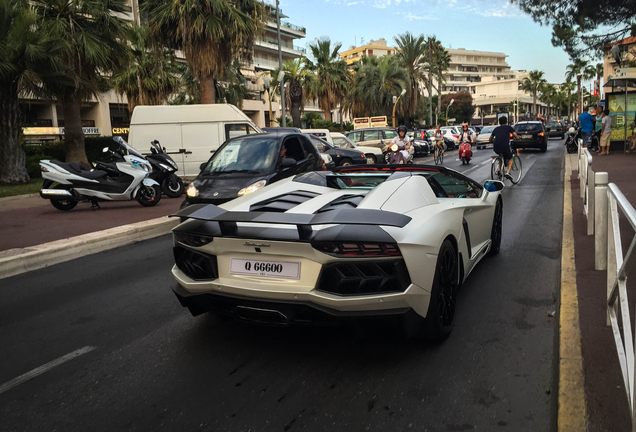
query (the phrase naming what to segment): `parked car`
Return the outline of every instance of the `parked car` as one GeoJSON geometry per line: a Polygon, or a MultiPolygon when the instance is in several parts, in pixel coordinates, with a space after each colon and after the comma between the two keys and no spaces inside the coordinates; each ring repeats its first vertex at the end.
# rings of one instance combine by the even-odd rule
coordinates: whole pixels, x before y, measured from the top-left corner
{"type": "Polygon", "coordinates": [[[545,128],[549,137],[557,136],[562,139],[565,137],[566,131],[565,125],[559,121],[552,121],[546,123],[545,128]]]}
{"type": "Polygon", "coordinates": [[[471,126],[471,127],[477,134],[481,134],[481,132],[484,127],[485,126],[479,125],[474,125],[476,126],[471,126]]]}
{"type": "Polygon", "coordinates": [[[367,147],[376,147],[382,149],[398,135],[394,128],[390,127],[379,127],[377,128],[363,128],[348,132],[345,135],[350,139],[359,145],[367,147]]]}
{"type": "Polygon", "coordinates": [[[302,132],[299,128],[291,127],[264,127],[260,129],[264,132],[289,132],[302,133],[302,132]]]}
{"type": "Polygon", "coordinates": [[[547,137],[542,121],[522,121],[524,122],[519,122],[514,125],[515,130],[521,139],[512,141],[512,149],[522,148],[520,149],[535,148],[545,152],[547,149],[547,137]]]}
{"type": "Polygon", "coordinates": [[[430,152],[430,147],[429,143],[426,139],[422,140],[421,138],[415,138],[412,142],[414,150],[414,157],[422,157],[428,155],[430,152]]]}
{"type": "Polygon", "coordinates": [[[377,147],[361,146],[356,143],[343,134],[333,132],[331,135],[333,142],[333,146],[337,148],[343,149],[347,149],[356,150],[364,153],[366,157],[369,164],[381,163],[384,159],[382,150],[377,147]]]}
{"type": "Polygon", "coordinates": [[[311,171],[323,170],[323,159],[307,135],[295,133],[283,132],[240,136],[225,142],[208,161],[201,164],[199,174],[190,184],[186,190],[186,198],[181,207],[185,207],[192,204],[205,203],[218,205],[253,192],[261,188],[284,178],[311,171]],[[286,147],[286,154],[281,158],[282,146],[286,147]]]}
{"type": "Polygon", "coordinates": [[[484,126],[481,130],[481,132],[475,140],[475,144],[478,149],[486,148],[488,146],[492,146],[492,143],[488,143],[492,132],[496,126],[484,126]]]}
{"type": "Polygon", "coordinates": [[[329,154],[332,158],[336,166],[343,166],[367,164],[367,159],[365,154],[358,150],[346,149],[338,148],[334,147],[326,141],[314,135],[307,135],[312,143],[319,152],[323,152],[329,154]]]}
{"type": "Polygon", "coordinates": [[[333,141],[331,132],[327,129],[301,129],[300,131],[309,135],[312,135],[324,140],[328,143],[333,146],[333,141]]]}

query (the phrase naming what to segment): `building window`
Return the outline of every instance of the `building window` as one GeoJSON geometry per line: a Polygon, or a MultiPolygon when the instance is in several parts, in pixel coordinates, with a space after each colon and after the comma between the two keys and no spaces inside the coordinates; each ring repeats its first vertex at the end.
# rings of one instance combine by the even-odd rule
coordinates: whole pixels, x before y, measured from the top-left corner
{"type": "Polygon", "coordinates": [[[368,54],[369,56],[373,55],[373,50],[368,50],[368,54]]]}

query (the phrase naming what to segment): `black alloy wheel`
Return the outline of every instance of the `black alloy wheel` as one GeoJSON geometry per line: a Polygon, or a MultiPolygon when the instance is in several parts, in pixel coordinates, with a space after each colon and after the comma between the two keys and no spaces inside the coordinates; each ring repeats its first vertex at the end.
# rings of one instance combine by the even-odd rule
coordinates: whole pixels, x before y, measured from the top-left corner
{"type": "Polygon", "coordinates": [[[496,205],[494,214],[492,227],[491,232],[491,246],[488,255],[493,256],[498,254],[500,250],[502,235],[503,204],[501,198],[499,198],[496,205]]]}
{"type": "Polygon", "coordinates": [[[157,185],[149,186],[142,185],[138,191],[136,195],[136,199],[138,203],[145,207],[155,206],[161,199],[161,187],[157,185]]]}
{"type": "MultiPolygon", "coordinates": [[[[57,209],[63,211],[67,211],[71,210],[77,206],[78,201],[74,200],[62,199],[50,199],[51,204],[57,209]]],[[[57,183],[53,186],[54,182],[50,180],[45,180],[43,184],[43,189],[63,189],[67,190],[70,188],[61,184],[57,183]]]]}
{"type": "Polygon", "coordinates": [[[458,255],[451,241],[446,238],[441,247],[437,260],[435,273],[427,315],[425,321],[425,337],[430,340],[440,342],[446,339],[450,334],[454,325],[456,309],[456,295],[459,284],[459,278],[458,255]]]}
{"type": "Polygon", "coordinates": [[[163,192],[170,198],[178,198],[182,196],[185,190],[185,187],[181,178],[174,175],[164,180],[162,188],[163,192]]]}

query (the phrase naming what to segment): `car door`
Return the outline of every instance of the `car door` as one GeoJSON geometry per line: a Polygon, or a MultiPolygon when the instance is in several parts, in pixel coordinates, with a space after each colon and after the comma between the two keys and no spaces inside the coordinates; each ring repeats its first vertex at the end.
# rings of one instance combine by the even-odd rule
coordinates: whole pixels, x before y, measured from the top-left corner
{"type": "Polygon", "coordinates": [[[361,140],[362,142],[362,132],[360,131],[355,131],[347,134],[346,135],[347,137],[356,143],[360,143],[361,140]]]}
{"type": "Polygon", "coordinates": [[[382,144],[383,136],[381,130],[363,130],[362,141],[359,143],[362,145],[372,147],[382,148],[385,146],[382,144]]]}

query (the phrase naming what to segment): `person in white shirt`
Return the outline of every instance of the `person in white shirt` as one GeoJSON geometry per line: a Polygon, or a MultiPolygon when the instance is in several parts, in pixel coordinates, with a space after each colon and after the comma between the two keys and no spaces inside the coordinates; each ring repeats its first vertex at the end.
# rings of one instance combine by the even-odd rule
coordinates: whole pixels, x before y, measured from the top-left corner
{"type": "Polygon", "coordinates": [[[600,135],[600,148],[598,152],[599,155],[609,155],[609,148],[611,137],[611,131],[612,119],[609,113],[609,109],[606,108],[603,113],[602,124],[600,135]]]}
{"type": "Polygon", "coordinates": [[[391,143],[384,148],[383,151],[387,152],[392,144],[397,144],[401,155],[401,160],[397,163],[406,164],[409,156],[409,149],[411,145],[410,138],[407,134],[407,130],[406,126],[402,125],[397,128],[398,135],[391,141],[391,143]]]}

